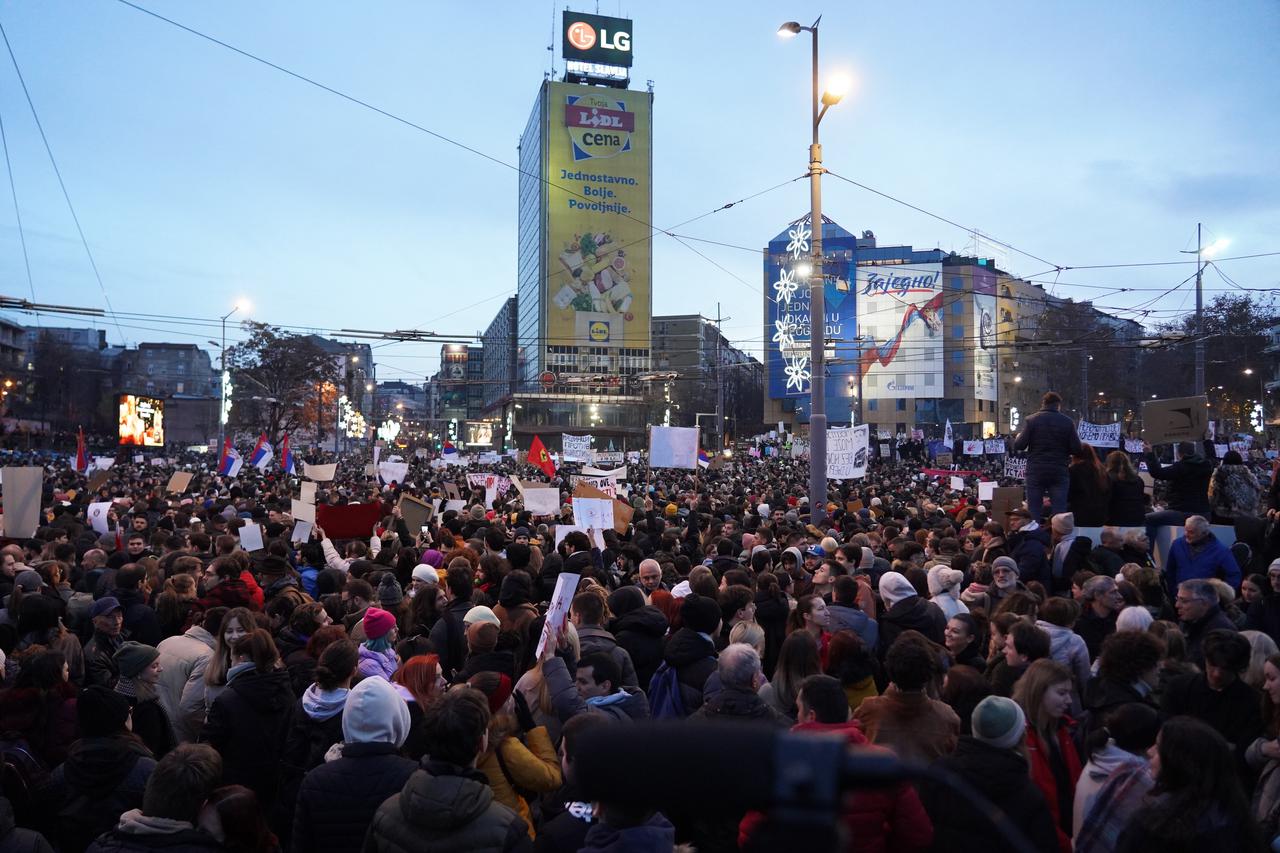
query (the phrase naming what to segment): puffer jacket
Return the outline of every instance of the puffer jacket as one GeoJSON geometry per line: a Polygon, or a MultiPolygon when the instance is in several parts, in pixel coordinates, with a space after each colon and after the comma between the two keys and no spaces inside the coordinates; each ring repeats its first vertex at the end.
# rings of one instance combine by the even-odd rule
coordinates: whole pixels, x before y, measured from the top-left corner
{"type": "Polygon", "coordinates": [[[400,756],[395,746],[389,743],[349,743],[342,746],[341,757],[318,766],[306,774],[298,791],[291,843],[293,853],[359,853],[372,816],[386,799],[400,792],[418,766],[415,761],[400,756]]]}
{"type": "Polygon", "coordinates": [[[8,799],[0,797],[0,853],[54,853],[53,849],[43,835],[33,829],[17,827],[12,806],[8,799]]]}
{"type": "Polygon", "coordinates": [[[637,826],[615,827],[609,824],[607,818],[593,825],[587,832],[579,853],[636,853],[674,849],[675,827],[662,813],[656,812],[644,823],[637,826]]]}
{"type": "Polygon", "coordinates": [[[1253,474],[1246,465],[1230,465],[1223,463],[1215,470],[1209,482],[1208,493],[1214,516],[1220,519],[1233,521],[1237,517],[1251,517],[1257,515],[1262,488],[1253,474]]]}
{"type": "Polygon", "coordinates": [[[683,706],[686,714],[691,714],[702,705],[704,688],[708,679],[717,668],[717,653],[713,644],[689,628],[682,628],[667,640],[663,656],[664,661],[677,672],[683,706]]]}
{"type": "Polygon", "coordinates": [[[1038,581],[1048,590],[1053,590],[1052,568],[1048,558],[1051,539],[1049,529],[1030,522],[1021,529],[1007,536],[1009,554],[1019,565],[1019,580],[1023,583],[1038,581]]]}
{"type": "Polygon", "coordinates": [[[638,684],[646,689],[663,657],[663,641],[669,626],[666,616],[654,605],[646,605],[623,615],[612,622],[611,629],[618,646],[625,650],[631,658],[638,684]]]}
{"type": "Polygon", "coordinates": [[[495,801],[515,811],[528,824],[530,837],[536,837],[530,807],[521,791],[542,794],[553,792],[561,787],[563,780],[559,755],[545,727],[535,727],[527,732],[524,742],[513,736],[504,737],[496,750],[490,749],[478,762],[477,769],[485,775],[493,791],[495,801]]]}
{"type": "Polygon", "coordinates": [[[789,719],[761,694],[754,691],[736,687],[724,687],[709,697],[692,717],[696,719],[714,720],[718,722],[728,720],[744,721],[782,726],[790,725],[793,721],[789,719]]]}
{"type": "Polygon", "coordinates": [[[223,784],[241,784],[254,790],[266,810],[275,805],[281,775],[281,761],[289,713],[295,701],[286,670],[281,669],[259,672],[251,665],[240,671],[237,666],[232,668],[228,684],[212,703],[200,740],[213,746],[223,757],[223,784]]]}
{"type": "MultiPolygon", "coordinates": [[[[892,787],[857,789],[846,799],[842,816],[849,839],[857,839],[849,848],[860,853],[921,853],[930,849],[934,838],[934,826],[913,786],[904,782],[892,787]]],[[[795,732],[811,732],[817,734],[839,734],[859,750],[887,754],[889,750],[869,745],[861,731],[854,722],[830,724],[813,722],[796,725],[791,730],[795,732]]],[[[744,848],[752,834],[757,830],[765,818],[761,812],[749,812],[739,826],[739,845],[744,848]]]]}
{"type": "Polygon", "coordinates": [[[1029,476],[1043,476],[1067,472],[1070,455],[1078,455],[1082,450],[1075,423],[1054,406],[1050,408],[1044,408],[1025,418],[1022,429],[1014,441],[1014,451],[1027,453],[1027,472],[1029,476]]]}
{"type": "Polygon", "coordinates": [[[504,853],[532,850],[525,821],[509,808],[498,803],[486,777],[480,772],[441,762],[427,761],[409,777],[400,793],[391,796],[376,810],[362,849],[363,853],[504,853]]]}
{"type": "Polygon", "coordinates": [[[140,809],[133,809],[121,815],[115,828],[100,837],[88,848],[91,853],[222,853],[226,850],[221,843],[189,822],[143,815],[140,809]]]}
{"type": "Polygon", "coordinates": [[[388,649],[380,652],[372,650],[362,643],[358,649],[358,673],[361,678],[379,676],[390,682],[399,665],[394,649],[388,649]]]}

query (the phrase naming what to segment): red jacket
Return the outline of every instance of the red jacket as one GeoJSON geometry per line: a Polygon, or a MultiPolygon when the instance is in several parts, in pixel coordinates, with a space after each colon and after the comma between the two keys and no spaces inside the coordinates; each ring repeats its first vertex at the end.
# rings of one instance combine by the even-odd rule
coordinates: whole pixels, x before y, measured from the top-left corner
{"type": "Polygon", "coordinates": [[[209,589],[205,596],[198,601],[198,609],[205,610],[218,606],[231,608],[245,607],[256,612],[262,610],[264,601],[263,590],[250,573],[246,571],[240,577],[226,580],[209,589]]]}
{"type": "MultiPolygon", "coordinates": [[[[858,853],[925,853],[933,844],[933,826],[914,788],[910,784],[902,783],[892,788],[856,791],[845,800],[844,818],[846,833],[846,850],[858,853]]],[[[871,746],[853,721],[839,724],[803,723],[793,727],[791,731],[837,732],[845,736],[849,744],[867,751],[890,751],[881,747],[871,746]]],[[[744,848],[750,836],[766,818],[761,812],[748,812],[739,826],[739,846],[744,848]]]]}
{"type": "MultiPolygon", "coordinates": [[[[1061,827],[1062,822],[1056,780],[1051,767],[1046,745],[1035,730],[1028,724],[1025,737],[1027,754],[1032,780],[1042,792],[1047,803],[1058,835],[1061,853],[1072,853],[1072,842],[1070,837],[1061,827]]],[[[1076,748],[1070,734],[1071,721],[1065,719],[1060,722],[1057,732],[1058,748],[1063,758],[1071,783],[1071,790],[1065,799],[1073,800],[1075,785],[1083,771],[1076,748]]]]}

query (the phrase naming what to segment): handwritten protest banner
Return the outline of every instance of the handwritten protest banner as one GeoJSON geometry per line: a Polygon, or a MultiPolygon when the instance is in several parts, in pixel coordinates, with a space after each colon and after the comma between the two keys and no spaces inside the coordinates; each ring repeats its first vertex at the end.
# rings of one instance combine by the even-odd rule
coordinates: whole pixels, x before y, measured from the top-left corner
{"type": "Polygon", "coordinates": [[[829,429],[827,435],[827,470],[828,478],[838,480],[855,479],[865,476],[867,465],[867,455],[869,439],[869,426],[864,424],[860,426],[840,429],[829,429]]]}
{"type": "Polygon", "coordinates": [[[1026,471],[1027,459],[1023,457],[1007,456],[1004,465],[1004,476],[1008,478],[1021,480],[1025,479],[1026,471]]]}
{"type": "Polygon", "coordinates": [[[987,439],[984,443],[984,450],[986,455],[1004,455],[1007,451],[1004,439],[987,439]]]}
{"type": "Polygon", "coordinates": [[[965,440],[963,443],[963,451],[964,455],[984,455],[984,442],[981,440],[965,440]]]}
{"type": "Polygon", "coordinates": [[[1120,447],[1121,423],[1103,424],[1096,424],[1081,420],[1078,424],[1077,432],[1081,441],[1086,442],[1096,447],[1120,447]]]}
{"type": "Polygon", "coordinates": [[[562,433],[563,460],[568,461],[588,462],[592,461],[591,449],[592,435],[575,436],[562,433]]]}

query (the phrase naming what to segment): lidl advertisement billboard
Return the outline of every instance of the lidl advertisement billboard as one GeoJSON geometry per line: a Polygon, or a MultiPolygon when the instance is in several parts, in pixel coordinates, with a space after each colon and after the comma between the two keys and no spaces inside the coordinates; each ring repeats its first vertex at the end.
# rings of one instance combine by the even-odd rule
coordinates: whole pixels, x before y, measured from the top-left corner
{"type": "Polygon", "coordinates": [[[940,263],[859,266],[856,271],[856,290],[858,302],[858,321],[865,344],[863,356],[863,393],[867,399],[941,398],[945,396],[942,273],[940,263]]]}
{"type": "Polygon", "coordinates": [[[651,93],[554,82],[548,84],[547,175],[548,280],[546,336],[548,345],[649,348],[652,293],[651,253],[652,161],[651,93]]]}

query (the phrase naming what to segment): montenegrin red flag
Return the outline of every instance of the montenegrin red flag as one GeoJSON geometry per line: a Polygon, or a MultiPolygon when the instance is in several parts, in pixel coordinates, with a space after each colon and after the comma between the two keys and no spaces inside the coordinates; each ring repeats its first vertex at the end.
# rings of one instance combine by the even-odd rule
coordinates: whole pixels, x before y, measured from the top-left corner
{"type": "Polygon", "coordinates": [[[549,480],[555,476],[556,469],[549,453],[539,437],[535,436],[531,443],[528,455],[528,462],[540,468],[549,480]]]}

